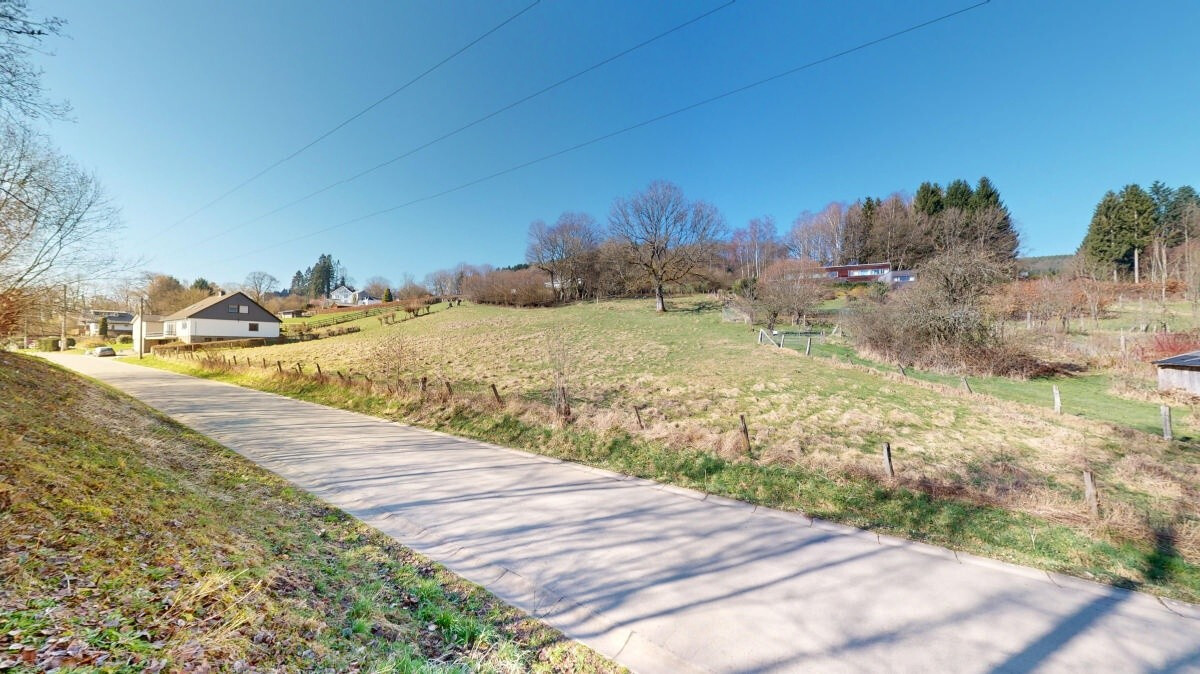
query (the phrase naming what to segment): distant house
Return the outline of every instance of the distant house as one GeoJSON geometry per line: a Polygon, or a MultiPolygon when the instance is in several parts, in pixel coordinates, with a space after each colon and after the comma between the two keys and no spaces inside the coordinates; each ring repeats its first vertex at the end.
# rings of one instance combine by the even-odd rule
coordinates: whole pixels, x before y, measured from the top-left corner
{"type": "Polygon", "coordinates": [[[357,291],[350,287],[345,285],[341,285],[331,291],[328,296],[329,300],[336,304],[349,305],[353,305],[357,304],[357,291]]]}
{"type": "MultiPolygon", "coordinates": [[[[235,293],[214,295],[163,318],[160,338],[164,340],[174,339],[186,343],[197,343],[223,340],[261,337],[271,339],[279,337],[281,320],[241,291],[235,293]]],[[[150,324],[147,319],[148,338],[150,324]]]]}
{"type": "Polygon", "coordinates": [[[133,328],[133,315],[127,312],[115,310],[93,310],[85,311],[80,321],[84,334],[91,336],[99,336],[101,319],[107,319],[107,336],[131,335],[133,328]]]}
{"type": "Polygon", "coordinates": [[[299,318],[303,317],[308,313],[302,309],[294,309],[292,310],[285,310],[280,312],[279,315],[282,318],[299,318]]]}
{"type": "Polygon", "coordinates": [[[827,278],[844,282],[871,282],[880,281],[882,277],[891,271],[891,263],[885,262],[883,263],[856,264],[823,266],[822,270],[827,278]]]}
{"type": "Polygon", "coordinates": [[[1156,361],[1152,363],[1157,367],[1158,383],[1158,390],[1182,390],[1195,395],[1200,395],[1200,351],[1192,351],[1156,361]]]}
{"type": "Polygon", "coordinates": [[[879,277],[879,282],[888,284],[894,287],[901,286],[914,282],[917,278],[917,272],[912,270],[892,270],[879,277]]]}

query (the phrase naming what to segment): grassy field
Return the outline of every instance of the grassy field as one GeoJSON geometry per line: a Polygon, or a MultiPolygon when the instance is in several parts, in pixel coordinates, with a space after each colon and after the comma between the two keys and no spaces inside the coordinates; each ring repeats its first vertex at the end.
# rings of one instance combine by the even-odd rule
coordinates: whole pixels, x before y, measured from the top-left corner
{"type": "MultiPolygon", "coordinates": [[[[208,372],[224,379],[1019,561],[1125,584],[1149,583],[1161,590],[1200,599],[1200,521],[1194,491],[1200,485],[1200,457],[1191,442],[1168,443],[1136,428],[1149,428],[1139,409],[1156,409],[1150,401],[1120,398],[1101,379],[1062,382],[1068,414],[1056,416],[1038,399],[1048,382],[971,382],[996,394],[964,395],[931,374],[906,378],[859,364],[846,364],[844,346],[819,344],[818,353],[835,355],[840,349],[844,360],[806,358],[792,350],[757,345],[747,325],[722,323],[720,310],[705,297],[676,302],[674,311],[658,316],[642,300],[581,304],[557,309],[519,310],[466,304],[391,326],[361,322],[362,333],[313,342],[237,351],[241,361],[303,363],[305,373],[320,364],[330,383],[272,376],[267,369],[208,372]],[[1100,521],[1091,521],[1082,499],[1082,469],[1097,474],[1104,500],[1100,521]],[[574,417],[568,425],[556,419],[551,406],[555,377],[567,381],[574,417]],[[365,374],[374,380],[376,396],[334,385],[339,375],[365,374]],[[897,472],[896,480],[880,480],[879,445],[892,443],[897,472]],[[1073,404],[1125,426],[1076,417],[1073,404]],[[1148,559],[1170,560],[1166,574],[1146,566],[1148,559]],[[751,441],[747,449],[738,422],[745,414],[751,441]],[[495,384],[506,402],[494,406],[488,386],[495,384]],[[421,397],[414,382],[425,376],[430,391],[421,397]],[[454,401],[442,401],[446,381],[454,391],[454,401]]],[[[1179,420],[1177,434],[1196,435],[1187,416],[1179,420]]],[[[190,361],[166,365],[199,373],[190,361]]]]}
{"type": "Polygon", "coordinates": [[[0,605],[0,669],[17,672],[54,670],[87,672],[192,671],[417,672],[615,671],[610,663],[450,573],[211,442],[117,394],[34,359],[0,352],[0,605]]]}

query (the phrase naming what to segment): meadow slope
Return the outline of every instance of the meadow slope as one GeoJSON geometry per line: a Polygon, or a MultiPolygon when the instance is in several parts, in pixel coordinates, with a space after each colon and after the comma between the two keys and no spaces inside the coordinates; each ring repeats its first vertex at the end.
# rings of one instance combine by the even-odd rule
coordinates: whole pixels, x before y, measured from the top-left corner
{"type": "MultiPolygon", "coordinates": [[[[580,304],[554,309],[519,309],[465,304],[388,326],[373,317],[359,322],[362,332],[335,338],[238,351],[253,362],[303,363],[308,373],[319,363],[326,375],[358,373],[410,390],[425,376],[431,392],[449,382],[457,395],[473,393],[486,400],[491,383],[507,398],[520,397],[522,418],[534,424],[556,425],[551,407],[557,374],[563,375],[571,400],[575,426],[601,433],[616,431],[673,449],[713,453],[727,460],[758,465],[793,466],[854,475],[878,475],[880,443],[892,443],[898,483],[920,490],[1009,508],[1082,529],[1152,542],[1168,531],[1173,545],[1190,559],[1200,559],[1200,522],[1195,499],[1200,481],[1200,455],[1189,441],[1169,443],[1144,432],[982,394],[969,395],[951,386],[756,344],[754,329],[721,320],[721,310],[706,297],[677,301],[672,312],[656,315],[647,301],[631,300],[580,304]],[[1081,470],[1094,470],[1105,494],[1103,521],[1091,523],[1082,499],[1081,470]],[[738,427],[740,414],[746,415],[752,442],[748,452],[738,427]],[[633,408],[638,408],[645,428],[640,428],[633,408]]],[[[1179,415],[1177,436],[1195,436],[1190,417],[1179,415]]],[[[1146,401],[1125,401],[1105,392],[1105,400],[1157,410],[1146,401]]],[[[826,355],[842,347],[820,345],[826,355]]]]}

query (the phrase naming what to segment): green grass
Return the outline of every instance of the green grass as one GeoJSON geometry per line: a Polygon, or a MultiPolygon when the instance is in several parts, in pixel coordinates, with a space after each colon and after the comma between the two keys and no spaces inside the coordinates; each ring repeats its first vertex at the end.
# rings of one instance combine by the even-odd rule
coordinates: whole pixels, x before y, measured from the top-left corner
{"type": "MultiPolygon", "coordinates": [[[[974,393],[1049,410],[1053,409],[1053,386],[1059,387],[1063,414],[1109,423],[1154,435],[1161,434],[1160,403],[1127,398],[1114,394],[1111,374],[1093,373],[1028,379],[980,376],[968,376],[967,380],[974,393]]],[[[813,340],[812,356],[834,359],[890,373],[898,372],[896,367],[859,356],[851,346],[837,341],[813,340]]],[[[1176,405],[1173,410],[1173,422],[1179,428],[1175,438],[1189,443],[1197,439],[1197,431],[1191,419],[1191,408],[1176,405]]],[[[925,371],[906,367],[907,377],[956,388],[961,388],[961,376],[925,371]]],[[[800,336],[790,342],[784,341],[786,347],[803,353],[805,346],[804,337],[800,336]]]]}
{"type": "MultiPolygon", "coordinates": [[[[937,495],[906,482],[888,484],[860,471],[828,469],[797,462],[788,465],[719,456],[710,451],[674,448],[624,429],[541,423],[525,414],[522,401],[513,401],[501,407],[486,403],[486,397],[463,396],[447,401],[414,393],[395,394],[300,376],[278,376],[259,369],[211,367],[189,362],[152,360],[144,364],[243,385],[314,402],[409,422],[466,437],[475,438],[788,510],[1014,562],[1195,601],[1200,599],[1200,566],[1185,558],[1166,535],[1153,540],[1131,537],[1102,525],[1071,526],[976,500],[937,495]]],[[[1156,530],[1168,535],[1188,523],[1166,515],[1155,522],[1156,530]]],[[[1079,498],[1077,486],[1065,485],[1061,488],[1079,498]]]]}
{"type": "Polygon", "coordinates": [[[0,669],[114,672],[211,670],[414,672],[613,671],[618,668],[438,566],[217,445],[110,390],[54,368],[38,359],[0,352],[0,600],[0,669]]]}

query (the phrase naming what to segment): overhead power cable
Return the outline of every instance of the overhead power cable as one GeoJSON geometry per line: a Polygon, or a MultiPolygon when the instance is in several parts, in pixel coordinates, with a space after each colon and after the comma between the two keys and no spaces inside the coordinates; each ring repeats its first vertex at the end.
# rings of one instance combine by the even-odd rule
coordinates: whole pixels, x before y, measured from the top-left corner
{"type": "Polygon", "coordinates": [[[189,247],[202,244],[263,220],[331,190],[359,179],[384,168],[456,135],[511,109],[545,94],[580,77],[687,27],[733,5],[736,0],[729,1],[608,57],[573,74],[557,81],[442,135],[421,144],[380,163],[345,178],[336,181],[251,219],[236,224],[199,241],[188,243],[189,247]]]}
{"type": "Polygon", "coordinates": [[[447,195],[584,148],[758,87],[851,54],[948,20],[986,5],[991,0],[983,0],[974,4],[871,40],[775,74],[636,123],[592,138],[588,140],[512,166],[441,191],[340,222],[336,224],[259,248],[237,256],[221,258],[225,261],[244,258],[285,245],[306,239],[447,195]]]}
{"type": "Polygon", "coordinates": [[[250,184],[281,165],[293,159],[419,81],[524,14],[542,1],[535,0],[528,5],[398,87],[350,116],[304,145],[269,165],[183,217],[162,230],[164,232],[182,224],[250,184]]]}

